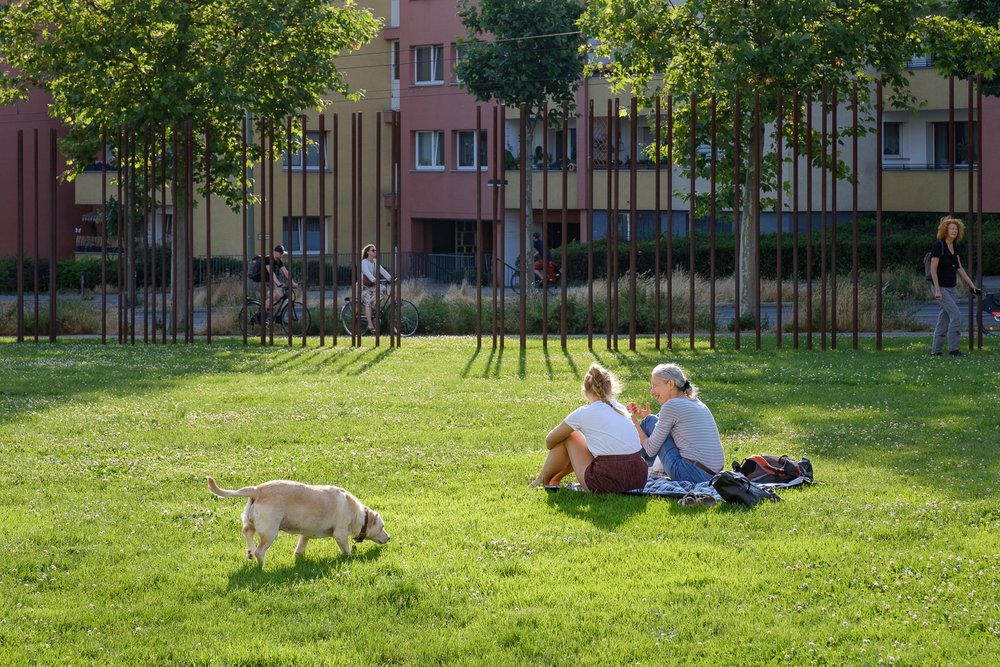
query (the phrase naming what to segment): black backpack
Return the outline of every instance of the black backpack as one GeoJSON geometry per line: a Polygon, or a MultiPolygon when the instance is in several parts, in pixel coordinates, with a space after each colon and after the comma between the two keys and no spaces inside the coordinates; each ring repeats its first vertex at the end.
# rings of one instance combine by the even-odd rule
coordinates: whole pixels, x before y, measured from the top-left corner
{"type": "Polygon", "coordinates": [[[812,463],[806,457],[797,462],[785,455],[780,456],[770,455],[753,455],[740,462],[733,461],[732,469],[744,475],[751,481],[757,484],[787,483],[802,477],[809,482],[813,481],[812,463]]]}
{"type": "Polygon", "coordinates": [[[710,483],[724,500],[729,503],[738,503],[751,506],[764,499],[776,501],[781,499],[773,491],[753,483],[742,474],[734,471],[723,471],[714,476],[710,483]]]}
{"type": "Polygon", "coordinates": [[[931,272],[931,264],[932,252],[928,251],[925,255],[923,260],[924,264],[924,276],[927,281],[933,283],[931,272]]]}
{"type": "Polygon", "coordinates": [[[254,282],[260,282],[261,278],[261,256],[257,255],[251,259],[248,269],[248,278],[254,282]]]}

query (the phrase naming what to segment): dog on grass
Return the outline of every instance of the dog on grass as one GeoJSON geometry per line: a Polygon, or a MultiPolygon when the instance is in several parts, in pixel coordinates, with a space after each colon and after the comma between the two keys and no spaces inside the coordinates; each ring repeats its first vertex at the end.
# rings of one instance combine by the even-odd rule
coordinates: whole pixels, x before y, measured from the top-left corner
{"type": "Polygon", "coordinates": [[[362,504],[354,495],[337,486],[313,486],[292,481],[278,480],[234,490],[220,489],[213,478],[209,476],[207,482],[210,491],[221,498],[244,497],[249,498],[242,514],[243,533],[247,543],[247,560],[255,560],[263,567],[266,553],[280,531],[300,535],[295,552],[297,557],[305,553],[309,539],[333,537],[345,555],[351,555],[350,537],[358,543],[366,539],[385,545],[390,539],[384,528],[384,523],[379,514],[362,504]],[[254,542],[255,532],[259,537],[259,543],[254,542]]]}

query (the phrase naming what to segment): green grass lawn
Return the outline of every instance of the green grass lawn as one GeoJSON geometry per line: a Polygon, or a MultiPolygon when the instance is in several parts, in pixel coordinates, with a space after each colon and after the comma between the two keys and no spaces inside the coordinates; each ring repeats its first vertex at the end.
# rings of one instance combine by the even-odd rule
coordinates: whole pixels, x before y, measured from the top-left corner
{"type": "Polygon", "coordinates": [[[929,358],[927,338],[886,339],[886,350],[814,352],[733,349],[657,351],[644,340],[638,352],[587,350],[585,340],[572,340],[569,352],[531,340],[529,349],[480,350],[471,339],[416,339],[395,349],[243,349],[232,341],[209,347],[104,347],[92,342],[0,346],[0,665],[725,664],[995,664],[1000,648],[1000,510],[997,502],[1000,407],[997,344],[962,359],[929,358]],[[663,499],[546,492],[526,487],[543,462],[545,433],[578,404],[581,376],[595,360],[619,373],[628,399],[646,399],[649,369],[667,359],[686,368],[719,422],[728,461],[758,452],[809,456],[819,484],[782,492],[783,502],[755,507],[684,507],[663,499]],[[262,570],[245,562],[239,500],[215,498],[204,485],[208,474],[226,489],[281,478],[343,486],[382,514],[393,540],[383,547],[366,541],[344,558],[333,540],[315,540],[296,562],[294,536],[279,536],[262,570]]]}

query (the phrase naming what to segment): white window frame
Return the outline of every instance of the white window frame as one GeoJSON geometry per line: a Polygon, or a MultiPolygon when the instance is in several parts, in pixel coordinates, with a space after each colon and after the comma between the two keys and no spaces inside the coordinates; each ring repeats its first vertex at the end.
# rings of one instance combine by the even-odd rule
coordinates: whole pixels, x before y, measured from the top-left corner
{"type": "Polygon", "coordinates": [[[464,57],[469,45],[465,44],[453,43],[453,50],[454,58],[452,66],[452,76],[454,84],[459,84],[462,82],[457,72],[457,65],[464,57]]]}
{"type": "Polygon", "coordinates": [[[466,141],[471,138],[473,142],[473,153],[475,161],[480,162],[479,167],[480,171],[488,171],[488,149],[484,154],[482,151],[482,145],[488,148],[487,135],[486,130],[480,130],[478,138],[475,130],[460,130],[455,132],[456,136],[455,146],[456,152],[456,170],[461,171],[475,171],[477,164],[463,164],[462,156],[463,140],[466,141]]]}
{"type": "MultiPolygon", "coordinates": [[[[292,216],[290,225],[288,216],[282,216],[282,242],[294,256],[303,256],[303,231],[302,216],[292,216]],[[289,228],[292,228],[290,233],[289,228]]],[[[306,257],[320,254],[320,248],[311,246],[306,249],[306,257]]],[[[307,224],[313,222],[321,223],[319,216],[307,216],[306,219],[307,224]]],[[[326,249],[326,239],[322,237],[323,227],[320,223],[320,242],[326,249]]],[[[329,231],[329,224],[327,224],[327,231],[329,231]]]]}
{"type": "Polygon", "coordinates": [[[443,44],[417,46],[413,47],[414,75],[414,84],[419,86],[438,85],[444,85],[444,48],[443,44]],[[423,80],[420,76],[421,65],[429,62],[429,78],[423,80]]]}
{"type": "Polygon", "coordinates": [[[420,171],[443,171],[445,167],[444,162],[444,132],[440,130],[415,131],[415,168],[420,171]],[[431,160],[427,163],[421,163],[421,140],[430,139],[430,146],[431,160]]]}
{"type": "MultiPolygon", "coordinates": [[[[320,150],[323,150],[325,172],[332,171],[327,148],[326,132],[321,140],[319,131],[307,130],[306,135],[307,144],[306,159],[306,171],[318,172],[320,165],[320,150]],[[311,149],[316,146],[319,146],[314,155],[311,149]]],[[[286,150],[283,160],[283,169],[294,171],[302,171],[302,148],[297,136],[293,136],[292,141],[296,150],[289,155],[289,149],[286,150]]]]}
{"type": "Polygon", "coordinates": [[[394,40],[391,42],[390,55],[390,73],[391,81],[399,83],[400,77],[400,44],[399,40],[394,40]]]}

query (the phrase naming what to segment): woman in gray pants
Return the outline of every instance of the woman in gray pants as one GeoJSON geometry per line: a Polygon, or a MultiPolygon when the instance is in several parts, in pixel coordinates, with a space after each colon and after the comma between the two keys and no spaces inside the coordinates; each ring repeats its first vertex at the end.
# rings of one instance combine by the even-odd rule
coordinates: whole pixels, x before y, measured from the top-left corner
{"type": "Polygon", "coordinates": [[[973,295],[982,294],[961,265],[959,243],[964,235],[964,225],[960,220],[946,215],[940,221],[931,253],[931,276],[935,300],[940,301],[941,309],[934,332],[931,355],[941,356],[946,336],[950,356],[964,356],[959,349],[961,320],[961,315],[955,300],[955,289],[959,275],[968,285],[973,295]]]}

